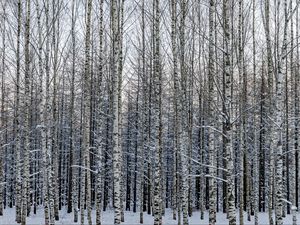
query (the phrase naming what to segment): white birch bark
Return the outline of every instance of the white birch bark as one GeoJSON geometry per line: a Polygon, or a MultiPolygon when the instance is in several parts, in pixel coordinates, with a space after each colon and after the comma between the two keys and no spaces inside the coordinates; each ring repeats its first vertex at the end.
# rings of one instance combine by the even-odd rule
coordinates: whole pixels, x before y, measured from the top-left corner
{"type": "MultiPolygon", "coordinates": [[[[272,54],[271,49],[270,28],[270,2],[271,1],[267,0],[265,2],[265,30],[267,49],[267,57],[268,79],[268,83],[269,87],[268,88],[269,110],[269,111],[272,117],[274,112],[273,107],[273,98],[273,69],[272,54]]],[[[268,205],[269,221],[270,224],[273,224],[273,197],[274,189],[273,191],[274,183],[274,152],[273,150],[275,145],[275,141],[271,138],[270,145],[270,149],[269,154],[270,158],[269,161],[270,165],[268,171],[268,185],[269,189],[267,191],[268,195],[267,196],[268,202],[267,200],[268,205]]],[[[270,123],[270,133],[274,133],[274,125],[270,123]]]]}
{"type": "MultiPolygon", "coordinates": [[[[254,200],[253,204],[254,216],[254,225],[258,225],[258,221],[259,201],[259,189],[258,191],[259,185],[259,178],[258,169],[259,171],[258,164],[258,148],[257,144],[256,125],[256,110],[254,110],[253,121],[254,142],[253,171],[253,180],[254,178],[253,185],[253,196],[254,200]]],[[[252,0],[252,32],[253,38],[252,36],[253,42],[252,41],[253,51],[253,98],[252,96],[253,105],[255,105],[257,101],[256,100],[256,42],[255,21],[256,16],[255,18],[256,1],[252,0]]]]}
{"type": "MultiPolygon", "coordinates": [[[[300,168],[300,163],[299,144],[299,136],[298,138],[299,132],[299,119],[295,119],[295,157],[298,163],[296,169],[297,172],[300,168]]],[[[299,118],[300,111],[299,106],[299,88],[298,88],[296,89],[295,90],[295,118],[299,118]]],[[[299,35],[299,8],[297,8],[296,13],[296,37],[300,36],[299,35]]],[[[299,87],[298,86],[300,80],[299,77],[299,72],[300,70],[299,63],[298,64],[297,62],[296,69],[295,86],[299,87]]],[[[299,53],[299,45],[297,45],[296,52],[296,61],[299,62],[299,58],[300,60],[299,53]]],[[[298,182],[298,184],[297,188],[299,188],[300,177],[300,173],[298,172],[298,173],[298,177],[296,173],[295,178],[298,182]]],[[[296,201],[298,204],[298,209],[300,205],[300,199],[299,190],[298,192],[298,196],[296,196],[296,201]]]]}
{"type": "MultiPolygon", "coordinates": [[[[2,66],[1,73],[1,122],[0,129],[4,131],[8,129],[7,126],[7,121],[8,119],[6,115],[5,110],[6,93],[5,81],[6,73],[6,68],[5,66],[6,60],[6,9],[7,3],[6,2],[2,5],[3,9],[2,22],[1,26],[2,36],[2,63],[1,68],[2,66]]],[[[3,163],[5,159],[6,158],[4,158],[6,150],[8,149],[2,146],[5,146],[7,141],[5,137],[6,132],[2,132],[4,133],[0,136],[0,216],[3,216],[4,205],[5,201],[4,200],[4,196],[5,186],[7,187],[5,184],[5,177],[3,163]]]]}
{"type": "MultiPolygon", "coordinates": [[[[294,104],[295,110],[295,118],[294,136],[295,134],[294,142],[295,158],[296,162],[299,162],[295,165],[296,169],[294,170],[299,171],[300,154],[299,153],[299,136],[298,138],[299,132],[299,119],[296,118],[299,118],[299,90],[298,85],[300,80],[299,79],[299,53],[299,45],[297,45],[296,50],[296,59],[297,63],[295,71],[295,106],[294,104]]],[[[296,37],[300,36],[299,35],[299,8],[297,8],[296,13],[296,37]]],[[[300,174],[298,171],[298,178],[296,172],[295,177],[295,182],[297,183],[298,180],[298,186],[296,185],[296,188],[299,188],[300,174]]],[[[299,191],[298,193],[298,198],[297,200],[297,195],[296,193],[295,199],[299,209],[299,191]]]]}
{"type": "MultiPolygon", "coordinates": [[[[41,122],[40,126],[41,138],[42,157],[42,161],[43,187],[43,199],[44,211],[45,225],[49,225],[49,199],[48,190],[49,192],[48,185],[48,174],[49,168],[47,167],[49,162],[48,159],[49,159],[48,155],[49,153],[47,149],[47,131],[48,113],[47,105],[49,96],[48,96],[43,87],[43,78],[44,80],[43,72],[44,74],[42,56],[43,54],[42,49],[43,51],[42,35],[41,18],[41,14],[39,2],[37,0],[36,4],[36,8],[38,17],[38,25],[39,35],[38,39],[39,43],[39,56],[38,54],[39,60],[39,84],[40,86],[39,95],[40,100],[39,113],[41,116],[41,122]]],[[[45,86],[49,85],[47,82],[45,86]]],[[[47,81],[50,78],[46,78],[47,81]]]]}
{"type": "Polygon", "coordinates": [[[74,168],[72,167],[73,163],[74,152],[73,139],[74,139],[73,132],[73,122],[72,122],[74,114],[74,90],[75,68],[75,48],[76,44],[75,39],[75,0],[72,0],[72,7],[71,5],[72,12],[71,23],[72,23],[71,27],[72,49],[72,71],[70,87],[71,97],[70,101],[69,114],[70,123],[69,144],[69,159],[68,186],[68,207],[67,212],[70,213],[74,210],[74,218],[75,216],[75,207],[73,210],[74,204],[74,199],[73,190],[75,190],[75,184],[73,184],[74,168]]]}
{"type": "MultiPolygon", "coordinates": [[[[100,136],[100,132],[98,132],[98,138],[97,136],[98,141],[97,152],[97,165],[96,186],[96,225],[101,225],[101,221],[102,201],[102,177],[103,173],[102,172],[103,168],[102,161],[102,139],[100,136]]],[[[98,108],[101,113],[102,99],[103,101],[102,94],[102,89],[103,65],[104,54],[103,45],[103,37],[104,33],[103,18],[103,7],[104,1],[100,0],[99,11],[100,9],[99,16],[99,69],[99,81],[98,85],[100,86],[98,94],[98,108]]],[[[103,122],[102,115],[98,114],[98,129],[100,130],[103,122]]]]}
{"type": "Polygon", "coordinates": [[[146,78],[146,61],[145,54],[146,48],[145,50],[146,45],[145,40],[145,0],[142,0],[142,7],[141,11],[142,17],[142,21],[141,25],[142,31],[142,78],[141,76],[142,84],[142,110],[141,114],[142,114],[139,122],[139,126],[141,130],[141,134],[140,141],[141,139],[140,147],[139,172],[139,195],[138,193],[139,199],[139,210],[140,224],[144,223],[143,211],[144,199],[144,169],[145,161],[144,163],[145,143],[146,139],[145,136],[146,130],[144,127],[147,121],[146,120],[147,113],[146,102],[147,95],[146,78]]]}
{"type": "Polygon", "coordinates": [[[282,144],[283,122],[283,110],[284,106],[283,91],[283,84],[284,78],[283,69],[282,67],[285,60],[286,55],[287,51],[287,27],[288,23],[287,8],[287,0],[284,0],[284,8],[285,14],[284,23],[283,40],[281,52],[277,59],[277,71],[275,103],[275,129],[274,138],[276,138],[276,160],[275,177],[276,181],[275,190],[275,205],[276,225],[283,225],[283,220],[282,216],[283,212],[283,179],[282,175],[283,169],[283,151],[282,147],[283,143],[282,144]]]}
{"type": "Polygon", "coordinates": [[[160,1],[158,0],[153,1],[154,19],[154,34],[153,41],[154,39],[153,48],[153,57],[154,55],[153,64],[153,85],[154,90],[153,117],[154,122],[153,126],[154,132],[155,145],[154,152],[155,156],[154,160],[155,164],[154,179],[153,202],[153,207],[154,225],[161,225],[162,223],[161,216],[162,218],[162,212],[161,203],[162,199],[161,190],[161,174],[162,176],[161,167],[161,163],[162,157],[161,150],[162,152],[161,139],[161,76],[160,53],[160,11],[159,6],[160,8],[160,1]]]}
{"type": "Polygon", "coordinates": [[[21,224],[26,225],[27,210],[28,204],[29,188],[30,190],[29,183],[29,171],[30,163],[29,152],[30,142],[29,138],[30,134],[30,114],[29,116],[30,110],[30,54],[29,50],[30,38],[30,20],[31,0],[26,0],[26,11],[25,34],[25,44],[24,48],[25,54],[25,62],[24,81],[25,85],[24,90],[24,143],[24,165],[23,163],[24,171],[24,178],[22,190],[22,209],[21,224]]]}
{"type": "Polygon", "coordinates": [[[84,66],[83,89],[83,125],[82,123],[83,128],[83,132],[82,136],[83,138],[82,146],[83,150],[83,165],[84,169],[82,171],[82,176],[81,199],[82,197],[80,208],[81,206],[81,224],[84,225],[84,213],[85,209],[84,208],[86,203],[88,225],[92,225],[91,214],[91,200],[90,177],[90,120],[91,120],[90,116],[90,112],[91,104],[90,99],[91,89],[90,91],[91,84],[90,63],[91,59],[90,55],[91,43],[91,22],[92,4],[92,0],[87,0],[86,17],[86,23],[85,46],[85,62],[84,66]]]}
{"type": "Polygon", "coordinates": [[[52,118],[51,116],[52,122],[51,132],[52,144],[52,171],[51,169],[52,187],[51,191],[54,198],[54,216],[56,221],[60,220],[59,219],[59,201],[58,168],[59,167],[58,162],[58,127],[58,123],[57,100],[57,85],[58,70],[57,66],[58,62],[58,43],[57,30],[59,30],[59,19],[60,21],[59,14],[59,0],[52,0],[52,22],[51,26],[52,34],[52,43],[51,43],[53,51],[53,75],[52,79],[53,87],[52,109],[52,118]]]}
{"type": "Polygon", "coordinates": [[[22,202],[21,195],[21,184],[22,180],[21,175],[21,161],[20,163],[21,155],[21,147],[20,145],[21,139],[20,118],[21,120],[20,111],[20,67],[21,61],[20,48],[21,26],[22,4],[21,0],[19,0],[18,3],[18,10],[17,8],[18,14],[17,37],[16,64],[16,85],[15,106],[15,116],[16,120],[15,124],[16,128],[16,142],[15,146],[16,156],[16,163],[15,161],[16,167],[16,221],[17,223],[21,223],[21,206],[22,202]]]}
{"type": "Polygon", "coordinates": [[[224,103],[225,111],[225,142],[224,144],[226,151],[227,179],[227,195],[228,207],[227,209],[228,213],[229,225],[235,225],[236,223],[235,195],[234,190],[234,186],[235,186],[234,182],[235,178],[234,171],[234,165],[232,139],[232,124],[231,120],[232,108],[232,95],[231,90],[232,82],[231,65],[230,32],[229,14],[230,4],[230,0],[223,0],[223,7],[224,31],[225,53],[225,63],[224,67],[225,77],[225,105],[224,103]]]}
{"type": "MultiPolygon", "coordinates": [[[[117,83],[118,92],[117,90],[118,96],[118,140],[118,148],[122,156],[122,102],[122,86],[123,78],[122,80],[123,62],[123,34],[124,12],[124,4],[125,0],[119,0],[118,19],[118,46],[119,44],[118,51],[118,56],[117,60],[118,66],[117,72],[118,70],[118,85],[117,83]]],[[[121,198],[120,202],[121,206],[121,222],[124,222],[124,205],[123,207],[124,186],[122,181],[124,180],[122,174],[122,169],[120,170],[121,188],[120,192],[121,198]]],[[[125,167],[124,166],[123,161],[121,156],[120,160],[121,168],[125,167]]]]}
{"type": "Polygon", "coordinates": [[[180,41],[179,46],[180,67],[181,83],[181,87],[179,90],[179,94],[180,106],[178,112],[180,117],[181,129],[179,129],[180,140],[179,145],[181,157],[182,175],[182,191],[181,195],[183,218],[183,225],[188,225],[189,221],[188,220],[188,203],[189,205],[188,198],[189,189],[188,182],[188,142],[188,126],[189,122],[188,115],[188,106],[189,108],[188,101],[188,77],[186,65],[185,52],[186,39],[185,38],[185,29],[187,9],[186,10],[187,5],[186,0],[180,0],[180,7],[181,13],[180,20],[179,37],[180,41]]]}
{"type": "Polygon", "coordinates": [[[78,168],[72,167],[73,164],[75,164],[74,149],[75,151],[74,141],[75,143],[74,137],[75,139],[74,132],[74,124],[72,120],[74,119],[75,111],[75,75],[76,67],[75,69],[76,51],[76,38],[75,34],[76,16],[75,10],[77,5],[76,4],[76,0],[72,0],[72,26],[71,30],[72,42],[72,66],[71,85],[70,89],[71,93],[70,106],[70,111],[69,116],[71,121],[70,122],[70,140],[69,165],[69,177],[68,200],[68,212],[71,212],[73,208],[74,216],[73,221],[76,222],[78,221],[78,182],[77,182],[78,168]]]}
{"type": "MultiPolygon", "coordinates": [[[[290,192],[291,192],[290,196],[291,206],[293,225],[297,225],[296,206],[296,188],[297,190],[296,183],[296,157],[295,151],[297,148],[297,138],[294,138],[294,145],[291,146],[295,148],[291,150],[290,157],[290,161],[286,162],[288,166],[290,162],[290,174],[287,174],[288,176],[290,175],[290,192]]],[[[295,103],[298,99],[297,98],[297,90],[298,92],[297,83],[297,76],[295,72],[294,65],[295,65],[294,60],[294,25],[293,18],[291,19],[290,30],[290,37],[291,39],[290,44],[291,42],[290,65],[291,75],[294,79],[291,80],[294,82],[292,82],[294,90],[294,102],[293,114],[294,114],[296,119],[297,113],[297,111],[296,113],[298,103],[295,103]]],[[[291,0],[290,2],[289,11],[292,12],[293,10],[293,5],[291,0]]],[[[297,124],[298,123],[294,122],[294,132],[293,136],[297,133],[295,131],[297,124]]],[[[289,151],[288,149],[285,150],[289,151]]]]}
{"type": "MultiPolygon", "coordinates": [[[[243,198],[244,192],[244,163],[245,145],[244,140],[245,142],[244,131],[245,127],[244,126],[244,104],[243,100],[244,96],[243,97],[244,93],[240,94],[242,95],[240,99],[241,103],[239,107],[240,111],[240,114],[242,114],[240,124],[239,134],[240,138],[240,142],[239,165],[240,163],[239,170],[239,197],[238,195],[239,203],[239,221],[240,225],[244,225],[244,215],[243,217],[244,209],[243,211],[244,203],[244,196],[243,198]]],[[[243,61],[242,56],[243,58],[242,36],[243,38],[242,29],[242,0],[239,0],[238,5],[238,58],[238,62],[239,82],[239,86],[243,85],[242,84],[241,80],[243,75],[243,61]]]]}
{"type": "Polygon", "coordinates": [[[215,59],[214,55],[215,27],[215,0],[210,0],[209,5],[209,38],[208,73],[208,87],[209,91],[208,95],[209,125],[208,136],[209,166],[210,164],[209,171],[209,177],[210,175],[209,182],[209,224],[214,225],[216,222],[216,178],[215,180],[216,174],[216,169],[215,169],[217,165],[216,160],[216,148],[214,145],[215,140],[214,131],[215,123],[214,114],[215,116],[214,109],[214,104],[216,104],[215,99],[214,87],[215,71],[214,61],[215,59]]]}
{"type": "MultiPolygon", "coordinates": [[[[172,44],[173,64],[174,96],[174,139],[173,144],[174,142],[173,164],[173,194],[172,198],[173,204],[172,202],[173,212],[173,219],[176,220],[176,216],[177,210],[181,210],[178,207],[177,196],[179,195],[178,188],[178,181],[179,183],[178,174],[178,156],[180,139],[179,134],[180,124],[179,120],[180,120],[178,113],[180,105],[179,104],[179,84],[178,71],[177,40],[176,42],[177,37],[176,33],[177,29],[177,1],[173,0],[171,2],[171,15],[172,19],[171,26],[171,40],[172,44]]],[[[179,217],[180,219],[180,215],[178,215],[179,217]]]]}
{"type": "Polygon", "coordinates": [[[112,136],[113,140],[113,177],[114,183],[113,181],[114,187],[114,224],[121,224],[121,216],[122,212],[121,205],[121,164],[122,160],[121,159],[122,155],[119,143],[119,93],[118,94],[119,86],[119,76],[118,72],[119,62],[119,46],[120,36],[119,29],[117,4],[117,0],[111,0],[111,10],[112,22],[111,26],[112,32],[112,49],[113,53],[112,58],[112,75],[113,85],[112,83],[113,91],[113,108],[113,132],[112,136]]]}

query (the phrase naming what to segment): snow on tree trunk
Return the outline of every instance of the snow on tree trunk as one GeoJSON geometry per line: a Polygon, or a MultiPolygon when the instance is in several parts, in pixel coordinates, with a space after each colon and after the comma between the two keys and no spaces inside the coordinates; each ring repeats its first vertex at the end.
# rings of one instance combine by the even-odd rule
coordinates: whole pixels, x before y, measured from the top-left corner
{"type": "Polygon", "coordinates": [[[139,176],[139,208],[140,220],[140,224],[144,224],[144,219],[143,215],[144,207],[144,175],[145,171],[144,170],[145,166],[144,156],[146,148],[145,147],[146,137],[145,132],[146,134],[146,130],[144,127],[145,123],[146,125],[147,110],[146,105],[147,97],[146,76],[146,68],[145,49],[146,45],[145,40],[145,0],[142,0],[142,7],[141,11],[142,17],[142,22],[141,26],[142,32],[142,78],[141,76],[142,84],[142,110],[141,114],[142,114],[139,122],[139,126],[142,130],[141,129],[141,134],[140,155],[139,164],[140,172],[138,176],[139,176]]]}
{"type": "Polygon", "coordinates": [[[90,96],[91,91],[90,88],[91,84],[90,63],[91,59],[90,55],[91,43],[91,22],[92,4],[92,0],[87,1],[86,23],[85,46],[85,62],[84,66],[83,89],[84,90],[83,97],[83,132],[82,137],[83,135],[83,141],[82,146],[83,156],[82,160],[84,169],[82,171],[82,179],[81,196],[82,200],[81,201],[81,224],[84,225],[84,218],[85,204],[87,211],[87,216],[88,224],[90,225],[92,224],[91,215],[91,201],[90,168],[90,119],[91,121],[90,114],[91,107],[90,96]]]}
{"type": "MultiPolygon", "coordinates": [[[[259,176],[258,171],[259,173],[258,160],[258,150],[256,130],[256,110],[254,110],[254,113],[252,123],[254,135],[254,140],[253,167],[253,197],[253,201],[254,221],[254,225],[258,225],[258,221],[259,201],[259,176]]],[[[256,42],[255,21],[255,17],[256,1],[254,0],[252,2],[252,30],[253,40],[252,44],[253,48],[253,97],[252,102],[253,100],[253,105],[257,103],[256,94],[256,79],[257,81],[256,75],[257,77],[256,70],[256,42]]]]}
{"type": "Polygon", "coordinates": [[[180,7],[181,13],[180,20],[179,37],[180,41],[179,46],[180,68],[181,82],[181,87],[179,93],[180,104],[178,112],[180,117],[180,121],[181,125],[179,130],[180,140],[179,145],[181,157],[182,187],[182,191],[181,195],[183,218],[183,225],[188,225],[189,221],[188,220],[188,203],[189,205],[188,198],[189,188],[188,183],[188,145],[189,141],[188,136],[188,125],[189,121],[188,116],[188,75],[186,67],[185,50],[186,41],[185,36],[185,27],[187,10],[186,9],[187,5],[186,0],[180,0],[180,7]]]}
{"type": "MultiPolygon", "coordinates": [[[[3,34],[2,39],[2,63],[1,68],[2,66],[1,73],[1,115],[1,123],[0,129],[2,130],[6,130],[7,128],[7,117],[5,112],[5,108],[6,94],[5,80],[6,74],[6,69],[5,65],[6,61],[6,34],[5,36],[6,30],[6,2],[3,6],[3,12],[2,25],[1,30],[3,34]]],[[[5,146],[7,141],[5,135],[6,137],[6,132],[2,132],[4,133],[0,136],[0,167],[0,216],[3,216],[4,200],[5,181],[4,167],[3,165],[5,153],[8,149],[2,146],[5,146]]]]}
{"type": "Polygon", "coordinates": [[[215,26],[215,0],[210,0],[209,9],[209,38],[208,73],[208,85],[209,97],[208,101],[209,119],[208,138],[208,142],[209,166],[210,164],[209,171],[209,224],[214,225],[216,222],[216,165],[217,167],[216,160],[216,150],[214,144],[215,141],[214,130],[215,127],[214,112],[215,91],[214,84],[215,75],[214,56],[215,26]]]}
{"type": "MultiPolygon", "coordinates": [[[[297,138],[294,137],[293,144],[291,145],[293,149],[292,150],[290,154],[290,161],[287,162],[287,165],[290,165],[290,174],[287,174],[288,176],[290,175],[290,189],[291,195],[290,199],[291,203],[290,207],[292,212],[293,225],[296,225],[297,221],[296,212],[297,209],[296,204],[296,188],[297,190],[296,181],[296,163],[297,161],[295,156],[296,156],[295,152],[297,149],[297,138]]],[[[293,77],[292,82],[292,90],[294,90],[294,108],[290,109],[292,110],[295,117],[296,119],[298,113],[296,112],[297,110],[298,103],[295,102],[299,99],[297,99],[298,92],[297,83],[297,76],[295,72],[296,70],[294,69],[295,65],[294,58],[294,25],[293,20],[291,20],[290,29],[291,47],[290,60],[290,64],[291,76],[293,77]]],[[[295,122],[291,125],[295,125],[293,127],[294,132],[292,136],[296,134],[297,135],[295,131],[297,126],[297,122],[295,122]]],[[[289,9],[291,13],[293,10],[293,5],[291,1],[290,3],[290,7],[289,9]]]]}
{"type": "Polygon", "coordinates": [[[29,47],[30,41],[30,12],[31,0],[26,0],[26,11],[25,34],[25,44],[24,48],[25,54],[25,60],[24,81],[25,85],[24,90],[24,143],[24,149],[23,162],[24,160],[23,169],[24,179],[22,189],[22,209],[21,224],[26,225],[26,218],[28,213],[28,200],[30,188],[29,183],[29,175],[30,159],[29,155],[30,147],[30,114],[29,116],[30,108],[30,55],[29,51],[30,45],[29,47]]]}
{"type": "Polygon", "coordinates": [[[112,32],[112,49],[113,53],[112,60],[112,78],[113,82],[112,86],[113,102],[113,108],[112,106],[113,114],[113,129],[112,133],[113,143],[113,169],[114,199],[113,203],[114,205],[114,224],[121,224],[121,216],[122,212],[121,205],[121,179],[122,179],[121,175],[122,159],[121,161],[122,154],[119,143],[119,93],[118,94],[119,88],[119,69],[118,71],[119,63],[119,51],[120,31],[118,26],[119,22],[118,12],[117,7],[117,0],[111,0],[111,12],[112,22],[111,26],[112,32]]]}
{"type": "Polygon", "coordinates": [[[21,61],[20,50],[20,45],[21,27],[21,23],[22,7],[21,0],[19,0],[17,9],[18,13],[17,20],[18,20],[17,29],[17,36],[16,65],[16,84],[15,105],[15,119],[16,139],[15,146],[16,158],[15,162],[16,166],[16,198],[15,202],[16,206],[16,222],[19,223],[21,222],[21,161],[20,163],[21,155],[21,147],[20,145],[21,139],[20,118],[21,120],[20,113],[20,65],[21,61]]]}
{"type": "Polygon", "coordinates": [[[224,134],[225,138],[225,142],[224,144],[226,151],[227,179],[227,193],[228,209],[227,207],[228,213],[229,225],[235,225],[236,223],[235,195],[234,190],[234,183],[235,179],[234,170],[234,165],[232,139],[232,123],[231,119],[232,109],[232,94],[231,89],[232,83],[231,64],[230,39],[229,18],[230,0],[223,0],[223,10],[224,26],[225,56],[225,63],[224,67],[225,77],[225,110],[224,115],[225,113],[225,132],[224,134]]]}
{"type": "MultiPolygon", "coordinates": [[[[101,221],[102,201],[102,183],[103,168],[102,161],[103,143],[100,130],[98,131],[97,142],[97,149],[96,168],[97,168],[96,183],[96,225],[101,225],[101,221]]],[[[98,106],[98,110],[101,111],[102,103],[103,99],[102,94],[103,94],[102,89],[103,66],[103,54],[104,56],[103,47],[103,32],[104,34],[103,27],[103,5],[104,1],[100,0],[99,13],[99,45],[100,50],[99,61],[99,80],[98,85],[100,86],[99,88],[97,100],[98,106]]],[[[103,123],[103,116],[99,114],[97,119],[98,129],[100,129],[103,123]]]]}
{"type": "Polygon", "coordinates": [[[154,34],[153,41],[154,39],[153,48],[153,83],[154,95],[153,112],[154,144],[154,154],[155,156],[154,161],[155,165],[154,178],[153,203],[154,225],[161,225],[162,223],[161,216],[162,218],[162,207],[161,203],[162,199],[161,185],[162,165],[161,161],[162,161],[161,125],[161,76],[160,51],[160,11],[159,6],[160,8],[160,0],[156,0],[153,2],[154,20],[154,34]]]}
{"type": "Polygon", "coordinates": [[[284,1],[285,20],[284,25],[283,40],[281,52],[277,59],[277,69],[276,84],[275,107],[275,131],[274,136],[276,139],[276,158],[275,177],[276,181],[275,190],[275,205],[276,225],[283,225],[283,220],[282,216],[283,212],[283,175],[282,177],[283,169],[283,140],[282,136],[283,132],[283,111],[284,107],[283,90],[283,86],[284,76],[282,67],[286,57],[287,49],[287,26],[288,22],[287,7],[287,0],[284,1]]]}

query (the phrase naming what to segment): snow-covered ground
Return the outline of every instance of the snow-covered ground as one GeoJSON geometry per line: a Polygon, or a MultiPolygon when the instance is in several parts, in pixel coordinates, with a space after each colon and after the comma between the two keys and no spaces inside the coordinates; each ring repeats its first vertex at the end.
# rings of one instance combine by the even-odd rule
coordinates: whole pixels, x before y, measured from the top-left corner
{"type": "MultiPolygon", "coordinates": [[[[0,216],[0,225],[16,225],[15,218],[15,209],[5,209],[4,216],[0,216]]],[[[65,209],[60,212],[60,220],[54,224],[61,225],[71,225],[80,224],[80,212],[79,215],[79,222],[74,224],[73,219],[73,214],[68,214],[65,209]]],[[[43,209],[38,210],[36,215],[32,214],[27,220],[27,225],[44,225],[43,209]]],[[[206,211],[204,220],[200,220],[200,212],[194,212],[192,217],[189,219],[190,225],[208,225],[208,214],[206,211]]],[[[139,225],[139,214],[131,212],[125,212],[125,222],[121,224],[132,225],[139,225]]],[[[113,210],[109,210],[102,213],[102,225],[113,225],[113,210]]],[[[167,209],[166,214],[163,218],[163,225],[177,225],[177,221],[172,219],[172,214],[171,210],[167,209]]],[[[227,225],[228,221],[225,214],[221,213],[217,213],[217,225],[227,225]]],[[[259,213],[259,225],[268,225],[268,213],[259,213]]],[[[144,212],[144,225],[153,225],[153,217],[144,212]]],[[[292,215],[288,215],[284,220],[284,225],[292,225],[292,215]]],[[[251,221],[247,221],[247,214],[244,215],[245,221],[245,225],[254,225],[254,219],[255,218],[251,217],[251,221]]],[[[300,215],[298,212],[297,217],[297,224],[300,224],[300,215]]],[[[93,224],[95,224],[95,211],[93,211],[93,224]]],[[[239,224],[239,216],[237,216],[237,224],[239,224]]]]}

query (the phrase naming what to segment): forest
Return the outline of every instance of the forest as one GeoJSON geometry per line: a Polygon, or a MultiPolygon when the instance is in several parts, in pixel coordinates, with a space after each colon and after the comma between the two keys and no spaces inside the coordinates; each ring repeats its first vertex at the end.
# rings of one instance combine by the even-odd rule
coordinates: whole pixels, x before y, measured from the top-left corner
{"type": "Polygon", "coordinates": [[[296,225],[300,223],[300,98],[300,39],[299,0],[0,0],[0,225],[64,224],[97,225],[117,224],[192,225],[198,224],[221,225],[296,225]]]}

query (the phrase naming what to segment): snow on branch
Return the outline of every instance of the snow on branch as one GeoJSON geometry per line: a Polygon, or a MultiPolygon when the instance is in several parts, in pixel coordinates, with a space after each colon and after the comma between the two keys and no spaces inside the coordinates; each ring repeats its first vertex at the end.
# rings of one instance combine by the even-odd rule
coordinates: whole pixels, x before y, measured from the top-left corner
{"type": "Polygon", "coordinates": [[[89,171],[97,174],[99,172],[97,171],[92,170],[89,168],[78,165],[73,165],[70,167],[80,168],[85,170],[89,170],[89,171]]]}

